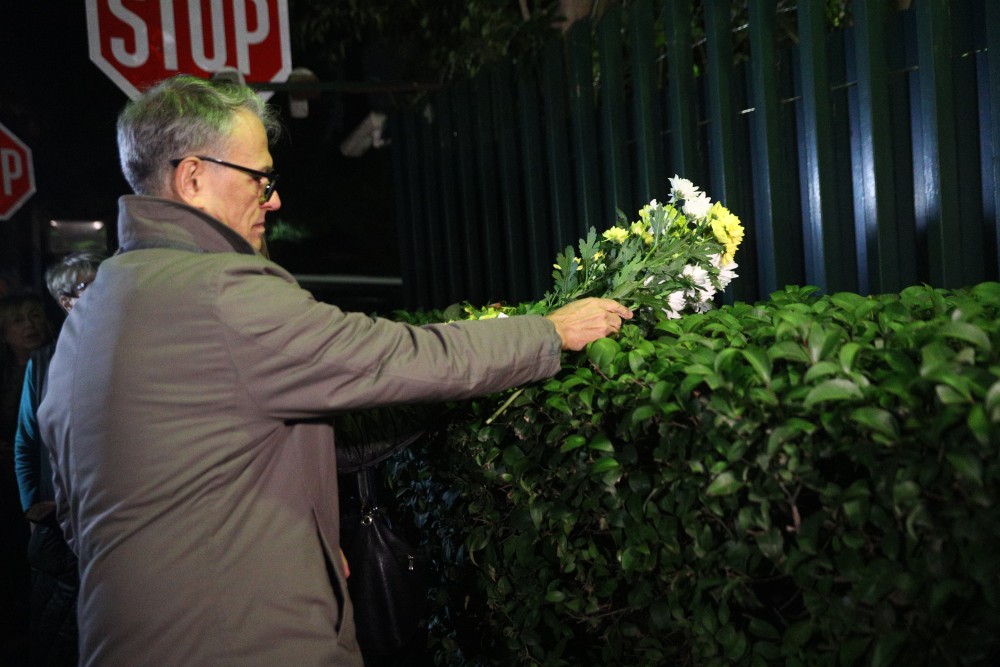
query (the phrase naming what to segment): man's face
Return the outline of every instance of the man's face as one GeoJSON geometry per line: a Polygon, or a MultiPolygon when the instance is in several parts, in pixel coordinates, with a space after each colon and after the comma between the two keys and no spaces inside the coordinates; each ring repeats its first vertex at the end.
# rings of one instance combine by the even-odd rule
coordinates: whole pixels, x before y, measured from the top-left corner
{"type": "MultiPolygon", "coordinates": [[[[260,197],[264,187],[264,183],[250,175],[232,168],[202,160],[208,187],[200,208],[225,224],[243,237],[257,252],[262,248],[265,229],[265,215],[267,211],[277,210],[281,204],[279,193],[275,191],[267,202],[260,204],[260,197]]],[[[264,172],[270,171],[274,166],[269,152],[266,132],[260,120],[250,112],[242,111],[237,113],[237,119],[226,154],[211,156],[231,163],[264,172]]]]}

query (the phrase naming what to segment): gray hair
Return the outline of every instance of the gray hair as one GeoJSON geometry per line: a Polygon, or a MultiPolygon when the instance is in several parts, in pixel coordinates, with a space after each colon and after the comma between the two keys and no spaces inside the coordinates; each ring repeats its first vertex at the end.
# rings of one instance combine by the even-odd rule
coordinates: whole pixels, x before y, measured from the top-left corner
{"type": "Polygon", "coordinates": [[[249,111],[260,119],[270,140],[275,141],[281,132],[275,109],[269,106],[248,86],[220,81],[209,81],[188,75],[178,75],[160,82],[126,105],[118,117],[117,136],[122,173],[136,194],[161,195],[166,191],[171,168],[170,161],[197,153],[215,153],[225,150],[238,112],[249,111]]]}
{"type": "Polygon", "coordinates": [[[93,252],[75,252],[67,255],[60,261],[52,265],[46,270],[45,277],[46,285],[51,296],[58,302],[60,296],[76,296],[77,286],[81,283],[91,281],[96,274],[103,257],[93,252]]]}

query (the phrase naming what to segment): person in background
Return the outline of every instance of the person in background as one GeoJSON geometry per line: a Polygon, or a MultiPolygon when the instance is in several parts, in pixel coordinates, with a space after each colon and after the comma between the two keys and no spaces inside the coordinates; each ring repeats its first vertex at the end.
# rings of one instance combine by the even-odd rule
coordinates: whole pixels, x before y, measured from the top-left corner
{"type": "Polygon", "coordinates": [[[29,529],[20,507],[14,465],[14,438],[16,429],[18,409],[25,371],[31,352],[51,341],[52,329],[46,317],[41,299],[33,295],[14,295],[0,298],[0,665],[25,665],[23,649],[28,623],[28,593],[30,585],[30,572],[26,557],[29,529]]]}
{"type": "Polygon", "coordinates": [[[274,112],[248,87],[179,75],[153,86],[125,106],[118,119],[118,145],[124,175],[136,193],[119,199],[118,253],[104,262],[92,285],[66,318],[50,368],[47,393],[39,411],[40,433],[52,456],[58,519],[81,564],[78,612],[81,667],[132,665],[183,666],[200,665],[328,667],[362,665],[339,543],[335,438],[328,419],[333,413],[373,407],[468,398],[547,378],[560,370],[562,349],[580,350],[591,341],[617,332],[631,312],[611,299],[583,299],[548,314],[415,327],[318,303],[288,272],[261,255],[267,214],[282,206],[268,141],[279,131],[274,112]]]}
{"type": "MultiPolygon", "coordinates": [[[[77,560],[64,539],[55,519],[55,501],[49,456],[38,434],[37,410],[46,392],[48,367],[55,349],[55,342],[33,351],[26,368],[15,440],[15,467],[22,508],[32,527],[28,548],[28,560],[32,570],[29,631],[31,664],[41,667],[75,666],[77,662],[76,601],[78,586],[77,560]]],[[[70,253],[48,269],[45,277],[48,291],[68,315],[88,285],[94,280],[102,258],[93,252],[70,253]]]]}

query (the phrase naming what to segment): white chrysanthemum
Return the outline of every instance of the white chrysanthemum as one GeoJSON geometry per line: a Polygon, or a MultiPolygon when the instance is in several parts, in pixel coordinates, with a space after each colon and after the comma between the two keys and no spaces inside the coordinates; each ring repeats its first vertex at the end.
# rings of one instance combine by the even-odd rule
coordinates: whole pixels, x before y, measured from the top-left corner
{"type": "Polygon", "coordinates": [[[699,266],[690,264],[685,266],[682,272],[683,276],[691,280],[694,285],[701,291],[713,289],[710,276],[707,270],[699,266]]]}
{"type": "Polygon", "coordinates": [[[667,308],[662,309],[669,319],[677,319],[681,317],[680,313],[685,307],[687,303],[684,291],[680,290],[668,294],[665,298],[667,302],[667,308]]]}
{"type": "Polygon", "coordinates": [[[715,286],[708,271],[700,266],[692,265],[686,265],[682,271],[682,275],[690,279],[694,286],[686,292],[689,300],[694,303],[701,303],[710,301],[714,298],[716,291],[715,286]]]}
{"type": "Polygon", "coordinates": [[[692,217],[696,219],[701,219],[706,216],[712,207],[711,199],[704,193],[699,193],[691,198],[685,198],[684,204],[682,209],[684,214],[692,217]]]}
{"type": "Polygon", "coordinates": [[[719,268],[719,272],[717,279],[719,283],[720,289],[725,290],[732,280],[739,275],[735,273],[735,269],[739,266],[734,261],[719,268]]]}
{"type": "Polygon", "coordinates": [[[689,180],[676,175],[672,178],[668,179],[671,186],[671,190],[670,203],[672,204],[679,200],[684,200],[686,201],[695,197],[699,194],[699,189],[689,180]]]}

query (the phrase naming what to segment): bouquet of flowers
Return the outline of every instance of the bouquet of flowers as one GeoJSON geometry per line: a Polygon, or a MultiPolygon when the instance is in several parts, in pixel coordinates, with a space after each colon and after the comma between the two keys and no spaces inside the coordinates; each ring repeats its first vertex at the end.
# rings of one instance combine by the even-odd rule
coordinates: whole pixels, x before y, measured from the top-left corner
{"type": "Polygon", "coordinates": [[[639,219],[631,222],[619,211],[618,223],[598,236],[593,227],[578,245],[578,253],[571,246],[558,255],[553,274],[554,287],[543,300],[524,308],[508,308],[496,305],[483,309],[465,308],[471,318],[482,319],[520,312],[546,312],[579,298],[597,296],[612,298],[633,309],[644,320],[674,319],[686,314],[711,310],[714,297],[736,277],[734,256],[743,238],[744,230],[740,220],[719,202],[713,204],[710,198],[690,181],[675,175],[670,180],[671,189],[668,203],[652,201],[638,212],[639,219]]]}

